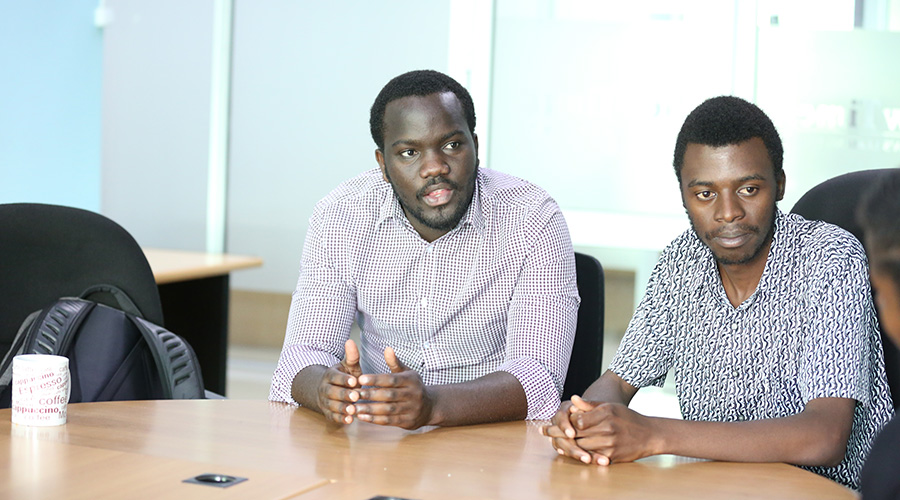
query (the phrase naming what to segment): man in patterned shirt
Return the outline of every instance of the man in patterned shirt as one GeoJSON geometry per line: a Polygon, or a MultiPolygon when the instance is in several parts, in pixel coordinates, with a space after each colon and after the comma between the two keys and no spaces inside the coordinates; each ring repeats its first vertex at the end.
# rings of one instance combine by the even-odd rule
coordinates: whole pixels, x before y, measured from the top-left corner
{"type": "Polygon", "coordinates": [[[479,166],[474,108],[468,92],[454,80],[435,71],[415,71],[395,77],[380,92],[371,109],[370,124],[378,167],[344,183],[315,206],[301,260],[300,276],[292,302],[284,346],[272,383],[269,399],[298,404],[323,413],[327,419],[346,424],[357,418],[363,421],[412,429],[425,425],[456,425],[527,418],[549,418],[557,410],[570,356],[579,304],[572,246],[563,216],[555,202],[541,189],[522,180],[479,166]],[[361,329],[361,346],[348,339],[354,317],[361,329]]]}
{"type": "Polygon", "coordinates": [[[781,141],[771,121],[758,107],[739,98],[723,96],[705,101],[687,117],[676,142],[674,165],[691,228],[664,249],[610,368],[582,395],[564,404],[544,430],[559,453],[589,463],[604,465],[664,453],[719,460],[793,463],[852,487],[857,487],[860,468],[875,435],[892,414],[880,340],[869,287],[864,249],[853,236],[836,226],[783,213],[775,206],[785,190],[781,141]],[[650,385],[662,386],[668,370],[672,369],[683,420],[646,417],[626,408],[638,389],[650,385]]]}

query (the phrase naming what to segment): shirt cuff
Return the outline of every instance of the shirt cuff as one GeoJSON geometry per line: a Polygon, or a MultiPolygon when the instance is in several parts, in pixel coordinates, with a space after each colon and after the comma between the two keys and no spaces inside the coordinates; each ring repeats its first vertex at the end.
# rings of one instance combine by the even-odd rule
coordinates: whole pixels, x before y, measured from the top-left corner
{"type": "Polygon", "coordinates": [[[284,348],[273,376],[269,397],[269,401],[282,402],[298,405],[292,396],[291,391],[293,380],[302,369],[312,365],[321,365],[329,367],[341,361],[331,354],[300,345],[292,345],[284,348]]]}
{"type": "Polygon", "coordinates": [[[526,395],[528,409],[526,419],[531,420],[541,420],[551,418],[559,408],[562,389],[561,382],[558,387],[548,370],[539,362],[531,358],[524,357],[505,362],[498,370],[507,372],[514,376],[521,384],[526,395]]]}

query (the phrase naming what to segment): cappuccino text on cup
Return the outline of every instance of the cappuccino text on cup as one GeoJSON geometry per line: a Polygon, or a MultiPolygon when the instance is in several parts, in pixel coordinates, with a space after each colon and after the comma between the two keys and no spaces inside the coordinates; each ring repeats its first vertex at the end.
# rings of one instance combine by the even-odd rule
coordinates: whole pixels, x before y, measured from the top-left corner
{"type": "Polygon", "coordinates": [[[70,379],[68,358],[61,356],[37,354],[16,355],[13,360],[13,378],[11,403],[12,423],[31,426],[52,426],[66,424],[67,406],[70,394],[70,379]]]}

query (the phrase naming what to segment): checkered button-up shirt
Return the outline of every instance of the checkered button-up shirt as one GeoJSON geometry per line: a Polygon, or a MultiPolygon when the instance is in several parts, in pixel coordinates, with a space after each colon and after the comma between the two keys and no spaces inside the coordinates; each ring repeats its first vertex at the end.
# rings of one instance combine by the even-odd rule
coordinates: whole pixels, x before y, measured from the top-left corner
{"type": "Polygon", "coordinates": [[[355,319],[361,328],[361,363],[364,373],[389,373],[382,352],[390,345],[405,365],[417,371],[426,385],[466,382],[496,371],[506,371],[518,379],[526,393],[529,419],[549,418],[558,408],[571,350],[579,305],[572,247],[565,221],[556,203],[543,190],[527,182],[496,171],[479,169],[472,204],[457,227],[432,243],[423,240],[408,221],[391,188],[376,168],[342,184],[315,207],[304,248],[299,280],[293,296],[283,351],[274,375],[269,399],[292,403],[291,382],[299,371],[312,364],[332,366],[344,356],[343,347],[355,319]]]}

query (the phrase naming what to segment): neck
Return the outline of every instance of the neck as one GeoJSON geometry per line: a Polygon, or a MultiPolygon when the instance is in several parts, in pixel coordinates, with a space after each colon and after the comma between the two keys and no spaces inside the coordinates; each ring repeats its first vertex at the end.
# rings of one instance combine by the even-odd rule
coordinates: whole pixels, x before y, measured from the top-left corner
{"type": "Polygon", "coordinates": [[[722,283],[727,296],[733,306],[737,307],[753,294],[757,288],[766,264],[771,245],[772,239],[770,238],[756,257],[750,261],[742,264],[730,264],[717,263],[722,283]]]}

